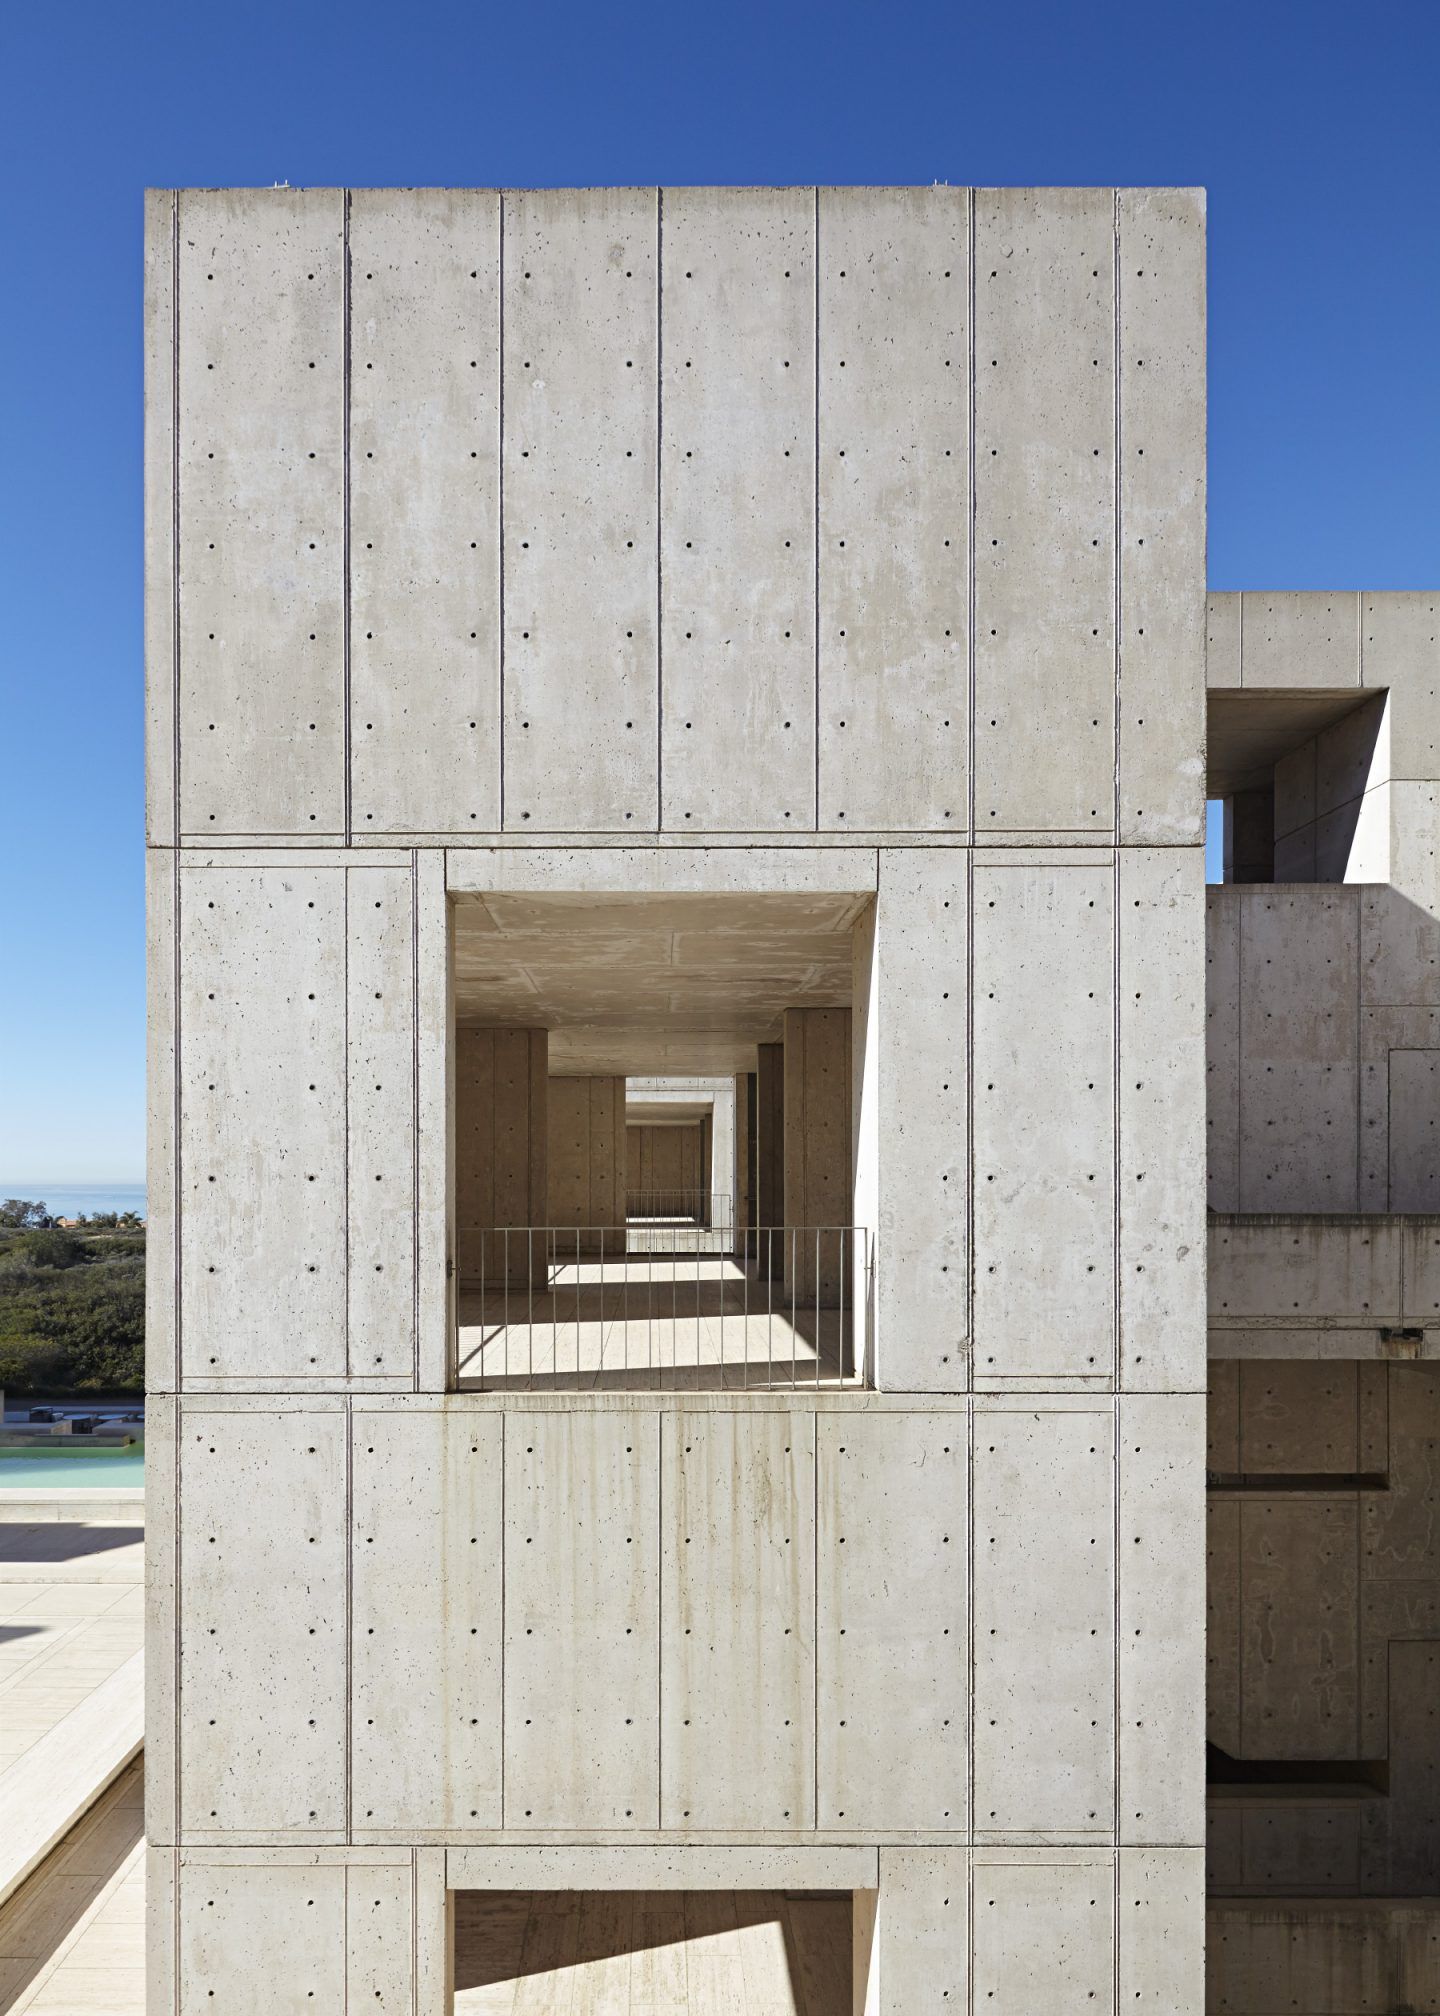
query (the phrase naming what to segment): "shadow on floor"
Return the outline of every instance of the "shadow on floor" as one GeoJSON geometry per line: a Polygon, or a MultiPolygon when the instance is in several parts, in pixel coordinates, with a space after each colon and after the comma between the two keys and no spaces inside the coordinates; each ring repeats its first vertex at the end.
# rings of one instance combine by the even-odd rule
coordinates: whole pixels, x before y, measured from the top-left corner
{"type": "Polygon", "coordinates": [[[554,1978],[557,2006],[601,2006],[616,2013],[663,2010],[687,2016],[851,2016],[851,1900],[848,1893],[678,1892],[459,1892],[456,1899],[455,2016],[472,2007],[490,2012],[510,2007],[503,1988],[514,1983],[518,2003],[528,2010],[543,2006],[535,1998],[546,1977],[554,1978]]]}
{"type": "Polygon", "coordinates": [[[42,1560],[49,1562],[77,1560],[133,1546],[142,1538],[143,1529],[139,1523],[120,1526],[89,1525],[68,1520],[57,1520],[40,1525],[0,1523],[0,1562],[42,1560]]]}

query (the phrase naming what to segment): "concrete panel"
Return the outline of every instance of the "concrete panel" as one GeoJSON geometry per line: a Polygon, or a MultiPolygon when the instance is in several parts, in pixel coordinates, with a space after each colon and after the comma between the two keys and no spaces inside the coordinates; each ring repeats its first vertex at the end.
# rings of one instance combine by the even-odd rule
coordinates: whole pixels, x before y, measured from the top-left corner
{"type": "Polygon", "coordinates": [[[1118,1647],[1119,1823],[1121,1841],[1145,1845],[1199,1844],[1203,1841],[1205,1704],[1196,1682],[1205,1652],[1205,1570],[1203,1446],[1204,1397],[1193,1395],[1127,1395],[1120,1404],[1119,1439],[1118,1647]]]}
{"type": "Polygon", "coordinates": [[[980,1401],[975,1413],[973,1458],[974,1826],[978,1835],[1063,1833],[1068,1838],[1110,1834],[1114,1822],[1115,1624],[1113,1422],[1109,1410],[1020,1408],[980,1401]]]}
{"type": "MultiPolygon", "coordinates": [[[[880,1850],[880,1884],[872,1960],[878,1988],[875,2016],[911,2016],[911,2012],[928,2008],[966,2008],[969,1971],[969,1856],[960,1849],[886,1847],[880,1850]]],[[[872,2005],[867,1999],[864,2016],[871,2016],[872,2005]]]]}
{"type": "Polygon", "coordinates": [[[146,190],[144,197],[144,568],[146,840],[150,846],[172,846],[177,838],[175,786],[176,709],[175,592],[177,570],[174,461],[176,368],[175,335],[176,195],[170,190],[146,190]]]}
{"type": "Polygon", "coordinates": [[[1389,1647],[1389,1755],[1391,1762],[1389,1808],[1389,1852],[1381,1883],[1390,1894],[1433,1895],[1440,1886],[1440,1677],[1440,1640],[1392,1642],[1389,1647]]]}
{"type": "Polygon", "coordinates": [[[1434,1949],[1440,1934],[1440,1910],[1432,1899],[1404,1905],[1391,1900],[1286,1899],[1214,1901],[1207,1908],[1208,2007],[1253,2016],[1292,2016],[1296,2010],[1311,2016],[1351,2016],[1351,2012],[1402,2009],[1428,2013],[1440,2009],[1434,1974],[1434,1949]]]}
{"type": "Polygon", "coordinates": [[[633,831],[657,824],[659,221],[654,189],[513,191],[504,197],[504,548],[505,826],[518,831],[633,831]]]}
{"type": "Polygon", "coordinates": [[[1234,1758],[1242,1755],[1240,1686],[1241,1590],[1240,1534],[1241,1506],[1239,1501],[1211,1498],[1206,1507],[1206,1739],[1234,1758]]]}
{"type": "Polygon", "coordinates": [[[1361,1007],[1402,1004],[1440,1005],[1440,923],[1427,909],[1395,888],[1368,886],[1359,890],[1361,955],[1360,959],[1361,1007]]]}
{"type": "Polygon", "coordinates": [[[662,1420],[661,1825],[681,1829],[799,1830],[815,1825],[815,1417],[810,1414],[664,1414],[662,1420]]]}
{"type": "Polygon", "coordinates": [[[346,1372],[346,1051],[345,1028],[346,879],[341,870],[238,870],[182,867],[180,879],[181,1021],[180,1099],[181,1237],[181,1349],[184,1375],[222,1377],[343,1377],[346,1372]]]}
{"type": "Polygon", "coordinates": [[[1309,876],[1279,874],[1278,843],[1285,838],[1298,835],[1302,829],[1313,827],[1316,816],[1317,739],[1311,738],[1275,762],[1273,774],[1273,829],[1277,844],[1277,881],[1313,880],[1314,832],[1307,835],[1312,867],[1309,876]]]}
{"type": "Polygon", "coordinates": [[[407,2016],[415,2009],[415,1880],[408,1857],[404,1863],[368,1866],[351,1861],[346,1867],[346,2008],[357,2011],[402,2012],[407,2016]]]}
{"type": "Polygon", "coordinates": [[[190,1406],[181,1414],[180,1503],[182,1509],[180,1711],[180,1813],[186,1838],[272,1834],[311,1840],[343,1840],[346,1826],[346,1443],[344,1417],[339,1411],[211,1412],[190,1406]]]}
{"type": "Polygon", "coordinates": [[[1363,686],[1390,689],[1388,774],[1393,778],[1429,782],[1440,776],[1440,598],[1432,591],[1389,592],[1361,596],[1360,648],[1363,686]]]}
{"type": "Polygon", "coordinates": [[[669,1842],[661,1844],[545,1845],[451,1848],[446,1855],[446,1878],[451,1889],[576,1890],[796,1890],[874,1888],[880,1859],[874,1846],[746,1844],[718,1846],[669,1842]]]}
{"type": "Polygon", "coordinates": [[[1116,2008],[1154,2012],[1156,2016],[1200,2016],[1204,2008],[1205,1946],[1205,1851],[1194,1847],[1120,1849],[1118,1875],[1116,2008]]]}
{"type": "Polygon", "coordinates": [[[1358,1741],[1357,1602],[1358,1556],[1358,1507],[1354,1494],[1346,1497],[1250,1500],[1241,1506],[1241,1755],[1248,1758],[1314,1760],[1354,1758],[1358,1741]]]}
{"type": "Polygon", "coordinates": [[[1205,1163],[1204,978],[1202,939],[1204,865],[1201,850],[1126,848],[1119,856],[1118,911],[1120,1368],[1127,1388],[1202,1391],[1205,1381],[1205,1307],[1206,1229],[1203,1200],[1205,1163]]]}
{"type": "Polygon", "coordinates": [[[1114,1874],[1110,1857],[1000,1856],[976,1853],[973,1877],[973,2007],[1002,2016],[1036,2016],[1037,2011],[1083,2011],[1114,2006],[1114,1874]]]}
{"type": "MultiPolygon", "coordinates": [[[[416,1043],[416,1108],[417,1388],[440,1393],[448,1388],[455,1331],[454,1310],[456,1267],[455,1079],[458,1044],[453,1039],[416,1043]]],[[[426,849],[416,856],[416,1028],[453,1030],[453,948],[444,883],[444,858],[437,850],[426,849]]]]}
{"type": "Polygon", "coordinates": [[[877,1310],[881,1384],[896,1391],[959,1391],[967,1384],[968,1303],[967,1176],[969,858],[949,851],[884,849],[880,855],[881,886],[877,908],[875,970],[871,1006],[878,1052],[878,1175],[877,1310]]]}
{"type": "Polygon", "coordinates": [[[1360,685],[1360,624],[1359,598],[1352,593],[1327,594],[1247,592],[1243,597],[1243,683],[1246,688],[1330,689],[1360,685]]]}
{"type": "Polygon", "coordinates": [[[337,190],[186,190],[179,195],[178,286],[185,335],[179,349],[178,523],[181,560],[179,671],[180,826],[187,834],[342,836],[345,829],[344,728],[344,196],[337,190]]]}
{"type": "Polygon", "coordinates": [[[533,1270],[544,1276],[543,1240],[524,1238],[524,1229],[544,1226],[548,1209],[547,1036],[543,1029],[459,1028],[455,1036],[455,1180],[458,1271],[462,1277],[526,1280],[533,1270]],[[519,1228],[521,1235],[508,1241],[495,1235],[505,1228],[519,1228]]]}
{"type": "Polygon", "coordinates": [[[341,2010],[346,2007],[346,1868],[342,1865],[307,1867],[262,1862],[210,1865],[184,1857],[180,1870],[179,2016],[207,2016],[218,2006],[242,2016],[297,2016],[318,2009],[341,2010]]]}
{"type": "Polygon", "coordinates": [[[416,1001],[413,886],[409,870],[356,868],[347,871],[346,987],[348,1231],[348,1371],[357,1379],[389,1375],[413,1379],[415,1367],[415,1094],[416,1001]]]}
{"type": "Polygon", "coordinates": [[[1251,1475],[1270,1475],[1335,1473],[1352,1475],[1359,1471],[1357,1365],[1257,1360],[1240,1366],[1240,1430],[1239,1471],[1251,1475]]]}
{"type": "MultiPolygon", "coordinates": [[[[1367,1595],[1378,1584],[1440,1580],[1440,1523],[1435,1510],[1440,1493],[1440,1370],[1431,1364],[1390,1367],[1388,1491],[1364,1494],[1361,1513],[1367,1595]]],[[[1431,1628],[1422,1611],[1392,1635],[1440,1636],[1440,1628],[1431,1628]]]]}
{"type": "Polygon", "coordinates": [[[501,1825],[501,1416],[410,1409],[355,1412],[353,1427],[352,1585],[351,1826],[362,1835],[501,1825]]]}
{"type": "Polygon", "coordinates": [[[1119,350],[1119,702],[1118,777],[1119,837],[1126,844],[1200,842],[1204,794],[1205,636],[1205,195],[1199,190],[1144,189],[1116,193],[1119,350]]]}
{"type": "Polygon", "coordinates": [[[1282,1895],[1324,1890],[1353,1894],[1360,1890],[1360,1809],[1358,1800],[1339,1806],[1317,1804],[1313,1799],[1302,1804],[1278,1806],[1272,1797],[1242,1811],[1242,1881],[1246,1887],[1282,1895]]]}
{"type": "Polygon", "coordinates": [[[662,663],[661,822],[670,831],[794,832],[815,826],[815,304],[813,191],[678,189],[663,192],[664,259],[661,472],[662,663]]]}
{"type": "Polygon", "coordinates": [[[888,1415],[861,1421],[852,1416],[821,1416],[818,1421],[818,1825],[824,1829],[961,1830],[966,1826],[968,1685],[967,1466],[961,1423],[955,1416],[888,1415]]]}
{"type": "Polygon", "coordinates": [[[826,846],[672,844],[661,847],[551,847],[457,848],[446,852],[447,888],[451,894],[540,892],[613,895],[618,889],[630,894],[871,894],[878,884],[877,848],[845,844],[838,839],[826,846]]]}
{"type": "MultiPolygon", "coordinates": [[[[547,1089],[547,1223],[557,1227],[623,1228],[626,1212],[627,1169],[624,1077],[551,1077],[547,1089]]],[[[623,1251],[622,1234],[604,1243],[607,1254],[623,1251]]],[[[600,1250],[599,1238],[585,1242],[586,1250],[600,1250]]]]}
{"type": "Polygon", "coordinates": [[[809,1238],[809,1228],[843,1228],[852,1224],[852,1124],[851,1015],[849,1008],[786,1009],[784,1013],[784,1224],[790,1228],[803,1228],[804,1236],[785,1245],[785,1280],[793,1285],[801,1306],[833,1307],[849,1297],[848,1258],[838,1237],[809,1238]]]}
{"type": "Polygon", "coordinates": [[[1215,889],[1206,888],[1206,1097],[1208,1204],[1211,1211],[1239,1211],[1240,1202],[1240,905],[1215,889]]]}
{"type": "Polygon", "coordinates": [[[350,367],[349,372],[350,763],[354,831],[358,834],[495,831],[499,816],[499,197],[483,190],[356,190],[349,198],[350,367]]]}
{"type": "Polygon", "coordinates": [[[1022,866],[976,866],[973,879],[974,1069],[973,1173],[975,1377],[1110,1376],[1114,1364],[1115,1226],[1113,876],[1107,868],[1022,866]]]}
{"type": "Polygon", "coordinates": [[[977,191],[975,202],[974,818],[977,837],[1028,829],[1109,834],[1115,817],[1116,649],[1115,634],[1115,217],[1112,191],[1089,189],[977,191]]]}
{"type": "Polygon", "coordinates": [[[653,1828],[659,1823],[660,1416],[511,1413],[505,1419],[505,1825],[514,1828],[598,1829],[653,1828]]]}
{"type": "Polygon", "coordinates": [[[147,1085],[145,1351],[147,1391],[155,1393],[173,1390],[177,1382],[178,1326],[178,1272],[177,1143],[178,1089],[176,1069],[177,1001],[178,858],[172,851],[149,850],[146,855],[146,1081],[147,1085]]]}
{"type": "Polygon", "coordinates": [[[1391,1050],[1389,1056],[1389,1108],[1390,1116],[1388,1208],[1393,1212],[1440,1212],[1440,1049],[1391,1050]]]}
{"type": "Polygon", "coordinates": [[[1237,593],[1210,593],[1206,600],[1206,684],[1209,689],[1235,688],[1241,686],[1241,596],[1237,593]]]}
{"type": "Polygon", "coordinates": [[[969,198],[966,189],[936,186],[926,189],[828,189],[818,193],[819,821],[822,830],[962,832],[968,823],[969,456],[969,198]]]}
{"type": "MultiPolygon", "coordinates": [[[[1315,739],[1315,817],[1319,819],[1348,807],[1353,822],[1354,802],[1371,788],[1385,781],[1388,767],[1388,738],[1382,733],[1387,703],[1385,696],[1370,697],[1321,730],[1315,739]]],[[[1369,878],[1342,874],[1333,879],[1358,880],[1369,878]]]]}
{"type": "Polygon", "coordinates": [[[1233,1361],[1211,1360],[1208,1364],[1206,1467],[1208,1471],[1228,1475],[1237,1475],[1240,1469],[1239,1384],[1240,1366],[1233,1361]]]}
{"type": "Polygon", "coordinates": [[[1357,1071],[1358,909],[1353,892],[1317,887],[1309,891],[1263,888],[1245,892],[1241,899],[1240,1004],[1241,1056],[1239,1208],[1245,1211],[1354,1211],[1357,1207],[1357,1071]]]}
{"type": "Polygon", "coordinates": [[[1432,1221],[1409,1224],[1403,1228],[1404,1256],[1404,1313],[1407,1323],[1434,1324],[1440,1316],[1440,1227],[1432,1221]]]}
{"type": "Polygon", "coordinates": [[[407,2016],[414,2009],[412,1876],[409,1863],[368,1865],[351,1857],[310,1865],[256,1855],[247,1861],[191,1854],[180,1858],[179,2003],[152,1998],[150,2007],[197,2016],[221,2006],[247,2016],[297,2016],[317,2008],[377,2010],[383,2016],[407,2016]]]}

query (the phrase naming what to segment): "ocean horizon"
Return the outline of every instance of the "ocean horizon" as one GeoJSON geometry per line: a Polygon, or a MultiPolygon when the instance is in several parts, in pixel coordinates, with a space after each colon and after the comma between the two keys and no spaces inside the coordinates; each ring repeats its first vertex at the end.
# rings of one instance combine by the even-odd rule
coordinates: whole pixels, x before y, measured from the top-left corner
{"type": "Polygon", "coordinates": [[[141,1218],[146,1217],[146,1185],[142,1182],[43,1182],[35,1179],[0,1181],[0,1198],[17,1198],[44,1204],[53,1218],[91,1216],[100,1213],[133,1211],[141,1218]]]}

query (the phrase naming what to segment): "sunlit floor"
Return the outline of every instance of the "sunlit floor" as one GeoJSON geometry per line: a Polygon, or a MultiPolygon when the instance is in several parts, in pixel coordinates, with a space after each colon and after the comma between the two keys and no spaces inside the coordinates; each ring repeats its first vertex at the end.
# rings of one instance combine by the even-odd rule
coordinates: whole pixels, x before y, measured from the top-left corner
{"type": "Polygon", "coordinates": [[[143,1796],[143,1761],[129,1765],[44,1863],[0,1909],[0,2009],[7,2016],[145,2016],[143,1796]]]}
{"type": "Polygon", "coordinates": [[[834,1288],[817,1296],[815,1289],[759,1280],[728,1256],[654,1253],[621,1259],[556,1261],[549,1266],[545,1284],[462,1285],[458,1305],[459,1375],[461,1387],[704,1390],[840,1384],[841,1346],[847,1368],[852,1367],[852,1293],[834,1288]]]}
{"type": "Polygon", "coordinates": [[[851,1901],[849,1895],[675,1891],[671,1892],[511,1893],[461,1892],[456,1899],[456,2016],[680,2016],[851,2016],[851,1901]]]}
{"type": "Polygon", "coordinates": [[[140,1527],[96,1526],[58,1519],[42,1524],[0,1523],[0,1774],[13,1765],[141,1649],[143,1638],[143,1531],[140,1527]]]}

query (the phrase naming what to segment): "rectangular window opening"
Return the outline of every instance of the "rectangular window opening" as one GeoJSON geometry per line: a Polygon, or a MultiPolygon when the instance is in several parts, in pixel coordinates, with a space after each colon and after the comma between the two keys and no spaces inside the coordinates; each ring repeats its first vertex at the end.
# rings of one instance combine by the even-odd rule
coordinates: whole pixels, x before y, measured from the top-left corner
{"type": "Polygon", "coordinates": [[[482,894],[460,896],[452,906],[453,1324],[455,1383],[462,1390],[720,1391],[835,1390],[870,1383],[875,1228],[857,1220],[856,1195],[875,1195],[860,1162],[862,1074],[854,1065],[853,1012],[870,970],[856,949],[874,900],[857,894],[482,894]]]}

